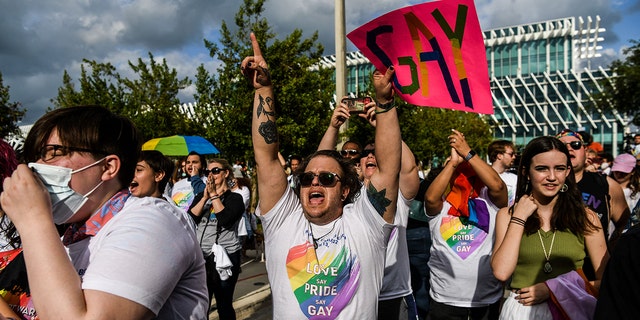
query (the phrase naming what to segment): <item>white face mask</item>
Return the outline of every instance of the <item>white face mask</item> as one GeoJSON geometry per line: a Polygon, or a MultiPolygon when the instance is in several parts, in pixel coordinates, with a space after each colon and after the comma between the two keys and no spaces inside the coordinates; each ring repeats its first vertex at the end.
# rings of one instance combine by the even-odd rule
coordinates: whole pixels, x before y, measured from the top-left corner
{"type": "Polygon", "coordinates": [[[47,189],[50,195],[52,205],[53,219],[55,224],[63,224],[70,220],[86,202],[88,198],[103,182],[103,180],[85,195],[80,194],[73,190],[69,185],[73,173],[80,172],[97,164],[103,161],[105,157],[97,161],[82,168],[75,170],[69,168],[38,163],[29,163],[28,166],[33,169],[40,178],[47,189]]]}
{"type": "Polygon", "coordinates": [[[604,169],[603,170],[609,167],[609,163],[607,162],[603,162],[600,167],[600,169],[604,169]]]}

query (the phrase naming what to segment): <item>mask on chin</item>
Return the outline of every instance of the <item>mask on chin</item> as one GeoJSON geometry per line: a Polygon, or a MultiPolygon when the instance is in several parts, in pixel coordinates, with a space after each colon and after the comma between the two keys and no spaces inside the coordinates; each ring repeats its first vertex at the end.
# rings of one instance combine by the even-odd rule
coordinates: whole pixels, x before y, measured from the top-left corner
{"type": "Polygon", "coordinates": [[[82,168],[75,170],[69,168],[38,163],[29,163],[28,165],[39,177],[47,189],[51,199],[54,224],[63,224],[69,221],[87,201],[89,196],[104,182],[102,180],[91,190],[85,195],[80,194],[73,190],[69,185],[71,178],[74,173],[80,172],[101,162],[106,158],[104,158],[82,168]]]}

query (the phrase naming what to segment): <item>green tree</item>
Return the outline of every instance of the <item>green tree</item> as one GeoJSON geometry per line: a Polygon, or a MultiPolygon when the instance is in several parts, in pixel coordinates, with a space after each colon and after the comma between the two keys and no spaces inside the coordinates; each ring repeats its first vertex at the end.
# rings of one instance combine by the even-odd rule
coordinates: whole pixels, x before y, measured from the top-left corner
{"type": "Polygon", "coordinates": [[[164,59],[159,63],[155,61],[153,55],[149,53],[149,65],[139,58],[136,64],[129,61],[130,68],[138,75],[137,79],[122,78],[113,65],[109,63],[101,63],[85,59],[81,65],[80,90],[76,90],[73,80],[65,70],[63,77],[63,84],[58,90],[58,96],[51,101],[57,107],[66,107],[80,105],[101,105],[107,107],[115,113],[131,119],[138,129],[145,140],[152,138],[177,134],[198,134],[196,119],[190,118],[188,114],[179,110],[180,102],[177,96],[178,92],[191,84],[189,78],[178,79],[177,71],[169,67],[164,59]]]}
{"type": "Polygon", "coordinates": [[[630,40],[632,46],[623,50],[625,56],[625,60],[616,60],[610,65],[610,69],[613,71],[614,75],[610,81],[603,81],[603,93],[596,96],[596,105],[603,109],[614,109],[621,113],[625,113],[631,117],[634,125],[640,125],[640,41],[636,40],[630,40]]]}
{"type": "MultiPolygon", "coordinates": [[[[450,149],[447,138],[451,133],[451,128],[463,132],[471,148],[481,155],[485,155],[487,146],[492,140],[491,126],[486,122],[486,118],[478,114],[446,109],[414,106],[396,98],[396,105],[398,106],[401,131],[403,139],[414,153],[417,159],[423,161],[425,165],[434,160],[440,160],[439,164],[450,155],[450,149]]],[[[365,144],[372,141],[374,136],[374,130],[364,119],[351,117],[349,129],[347,133],[351,139],[365,144]]]]}
{"type": "Polygon", "coordinates": [[[22,119],[25,113],[25,109],[20,108],[21,104],[18,102],[10,102],[9,86],[4,87],[2,74],[0,71],[0,138],[3,139],[11,134],[20,134],[20,130],[17,123],[22,119]]]}
{"type": "Polygon", "coordinates": [[[50,101],[57,107],[67,107],[81,105],[101,105],[106,107],[117,113],[122,113],[125,102],[124,97],[124,89],[122,88],[120,76],[113,65],[109,63],[100,63],[91,60],[83,59],[81,66],[81,73],[79,81],[80,87],[79,91],[76,90],[73,80],[65,69],[63,76],[63,85],[58,90],[58,96],[50,101]],[[86,71],[88,67],[90,74],[86,71]]]}
{"type": "Polygon", "coordinates": [[[211,76],[201,65],[196,76],[196,99],[200,113],[207,116],[207,135],[225,154],[228,159],[252,158],[251,131],[251,114],[253,98],[253,91],[245,79],[241,77],[240,64],[243,58],[252,54],[252,50],[249,37],[250,32],[254,32],[268,61],[275,89],[281,152],[286,156],[294,153],[304,155],[312,153],[317,147],[331,115],[329,106],[335,86],[331,79],[332,70],[310,71],[310,67],[322,56],[323,48],[318,42],[317,32],[307,39],[303,39],[302,31],[297,29],[283,39],[276,39],[265,18],[261,16],[264,10],[264,0],[244,0],[235,17],[235,27],[233,33],[224,20],[221,27],[220,47],[211,41],[205,40],[205,46],[209,49],[211,57],[223,62],[217,70],[217,76],[211,76]]]}
{"type": "Polygon", "coordinates": [[[122,79],[122,84],[126,89],[126,101],[127,110],[122,112],[129,116],[143,134],[145,139],[172,135],[176,134],[191,135],[197,133],[197,127],[194,120],[190,119],[186,113],[180,110],[180,101],[177,97],[179,90],[184,89],[192,83],[187,77],[178,80],[176,69],[170,69],[164,58],[161,63],[157,63],[150,52],[148,66],[140,57],[135,65],[129,60],[129,67],[138,75],[139,79],[122,79]]]}

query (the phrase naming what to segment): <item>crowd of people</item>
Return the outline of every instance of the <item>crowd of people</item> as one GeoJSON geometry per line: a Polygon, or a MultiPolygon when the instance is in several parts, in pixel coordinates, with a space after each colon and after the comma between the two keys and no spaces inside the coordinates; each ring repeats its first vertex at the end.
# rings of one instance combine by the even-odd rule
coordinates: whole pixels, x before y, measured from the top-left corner
{"type": "Polygon", "coordinates": [[[279,150],[273,80],[254,34],[250,35],[254,54],[242,60],[241,71],[255,91],[251,127],[259,204],[253,211],[251,204],[252,188],[245,164],[192,152],[182,159],[171,159],[157,151],[140,151],[139,135],[130,121],[96,105],[55,109],[38,120],[28,134],[20,161],[9,144],[0,140],[1,193],[0,198],[0,319],[207,319],[214,298],[219,319],[237,319],[232,300],[246,248],[254,245],[259,221],[264,238],[267,273],[271,287],[274,319],[581,319],[599,318],[632,319],[640,317],[637,300],[640,295],[640,259],[635,251],[640,240],[640,135],[635,135],[636,146],[614,158],[586,133],[565,129],[556,135],[533,138],[519,153],[512,141],[496,140],[486,147],[487,162],[470,146],[464,133],[454,128],[444,142],[451,151],[443,165],[424,174],[416,157],[401,136],[393,86],[394,67],[373,72],[374,99],[357,115],[376,129],[369,141],[347,141],[337,150],[340,128],[352,115],[345,103],[338,103],[316,152],[308,156],[291,155],[286,162],[279,150]]]}

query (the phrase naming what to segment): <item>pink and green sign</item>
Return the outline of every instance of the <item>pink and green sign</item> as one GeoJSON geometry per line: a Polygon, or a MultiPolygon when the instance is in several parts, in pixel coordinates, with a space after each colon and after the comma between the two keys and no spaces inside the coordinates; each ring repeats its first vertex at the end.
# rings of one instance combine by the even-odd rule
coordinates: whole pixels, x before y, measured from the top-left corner
{"type": "Polygon", "coordinates": [[[444,108],[484,114],[493,114],[493,110],[484,42],[473,0],[442,0],[402,8],[388,13],[371,21],[346,35],[366,57],[381,71],[392,65],[396,71],[394,82],[395,89],[402,99],[413,105],[444,108]]]}

